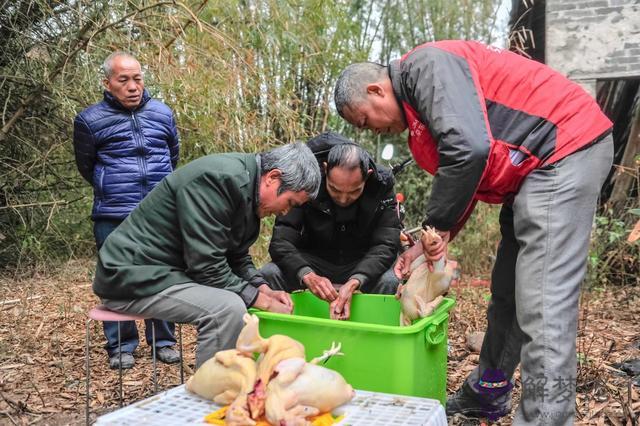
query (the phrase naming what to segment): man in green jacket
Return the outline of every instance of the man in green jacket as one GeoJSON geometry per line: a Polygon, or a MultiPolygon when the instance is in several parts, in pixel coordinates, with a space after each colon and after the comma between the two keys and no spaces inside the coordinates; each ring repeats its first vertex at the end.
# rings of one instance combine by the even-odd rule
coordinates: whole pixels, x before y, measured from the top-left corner
{"type": "Polygon", "coordinates": [[[314,156],[306,145],[297,143],[283,146],[261,154],[217,154],[200,158],[175,171],[158,184],[117,229],[108,237],[99,253],[93,289],[107,307],[115,311],[141,315],[179,323],[191,323],[198,327],[197,368],[219,350],[232,348],[243,325],[242,317],[249,306],[274,312],[291,313],[293,306],[287,293],[271,290],[255,268],[248,250],[258,237],[261,218],[273,214],[280,215],[316,196],[321,180],[320,169],[314,156]]]}

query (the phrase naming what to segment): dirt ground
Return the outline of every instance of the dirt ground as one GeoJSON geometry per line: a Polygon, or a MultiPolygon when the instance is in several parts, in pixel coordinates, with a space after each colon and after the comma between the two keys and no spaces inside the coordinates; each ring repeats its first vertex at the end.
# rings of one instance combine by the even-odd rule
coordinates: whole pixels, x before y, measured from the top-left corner
{"type": "MultiPolygon", "coordinates": [[[[85,336],[86,312],[98,302],[90,289],[92,264],[88,262],[69,262],[65,267],[26,279],[0,278],[0,424],[32,424],[55,425],[82,424],[85,420],[85,336]]],[[[632,378],[620,369],[619,363],[640,357],[640,288],[607,288],[583,294],[578,344],[579,369],[577,407],[577,424],[612,425],[637,425],[640,413],[640,377],[632,378]]],[[[483,330],[486,324],[485,315],[489,292],[487,288],[467,285],[472,281],[463,277],[461,286],[452,291],[458,303],[450,315],[449,341],[448,392],[454,392],[477,362],[479,356],[466,348],[466,334],[483,330]]],[[[107,359],[103,348],[104,340],[100,323],[90,323],[91,339],[91,420],[118,407],[118,374],[106,368],[107,359]]],[[[124,374],[124,403],[128,404],[153,394],[151,359],[149,347],[143,342],[136,351],[136,367],[124,374]]],[[[183,326],[186,378],[191,374],[194,361],[195,334],[192,326],[183,326]]],[[[159,364],[159,389],[167,389],[180,383],[179,367],[159,364]]],[[[514,407],[518,399],[521,386],[516,373],[514,407]]],[[[451,419],[450,424],[480,424],[461,419],[451,419]]],[[[500,420],[497,424],[506,425],[512,423],[511,416],[500,420]]]]}

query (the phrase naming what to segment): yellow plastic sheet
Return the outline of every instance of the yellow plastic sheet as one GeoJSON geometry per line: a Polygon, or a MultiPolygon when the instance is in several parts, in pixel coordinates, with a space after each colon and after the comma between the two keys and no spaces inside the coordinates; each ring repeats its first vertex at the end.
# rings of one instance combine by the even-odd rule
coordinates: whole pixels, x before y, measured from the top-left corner
{"type": "MultiPolygon", "coordinates": [[[[313,426],[330,426],[335,424],[342,420],[344,416],[335,417],[330,413],[323,413],[309,418],[309,420],[313,426]]],[[[225,426],[226,425],[225,418],[229,405],[222,408],[204,417],[206,423],[225,426]]],[[[263,419],[258,419],[255,426],[271,426],[270,423],[263,419]]]]}

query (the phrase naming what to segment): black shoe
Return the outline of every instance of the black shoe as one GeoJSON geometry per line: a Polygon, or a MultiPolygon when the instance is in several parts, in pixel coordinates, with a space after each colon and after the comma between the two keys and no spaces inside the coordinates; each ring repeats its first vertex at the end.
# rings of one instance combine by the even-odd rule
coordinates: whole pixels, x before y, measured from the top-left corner
{"type": "Polygon", "coordinates": [[[171,347],[162,347],[160,348],[156,348],[156,356],[158,360],[164,363],[169,364],[174,364],[180,362],[180,357],[178,352],[171,347]]]}
{"type": "Polygon", "coordinates": [[[499,397],[499,401],[487,401],[473,391],[465,381],[461,388],[453,395],[447,399],[446,406],[446,412],[447,416],[452,416],[460,414],[466,417],[477,418],[488,418],[494,421],[510,413],[511,409],[511,393],[509,392],[499,397]]]}
{"type": "Polygon", "coordinates": [[[131,369],[135,364],[135,360],[132,354],[128,352],[121,352],[121,358],[119,353],[116,353],[109,357],[109,367],[112,369],[119,369],[120,365],[122,366],[122,369],[131,369]]]}

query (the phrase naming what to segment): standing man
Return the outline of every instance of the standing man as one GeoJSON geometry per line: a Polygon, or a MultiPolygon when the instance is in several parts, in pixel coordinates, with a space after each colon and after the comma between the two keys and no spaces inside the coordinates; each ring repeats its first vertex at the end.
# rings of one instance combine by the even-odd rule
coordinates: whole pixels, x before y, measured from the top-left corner
{"type": "Polygon", "coordinates": [[[391,268],[398,254],[400,225],[395,206],[394,180],[390,171],[375,164],[369,154],[361,147],[337,133],[328,132],[311,139],[308,143],[324,172],[319,194],[314,201],[293,209],[286,215],[276,220],[269,250],[273,262],[264,266],[261,273],[272,288],[289,292],[300,289],[308,289],[318,297],[331,303],[330,316],[334,319],[349,319],[352,294],[358,289],[366,293],[392,294],[396,292],[399,281],[391,268]],[[339,285],[338,291],[333,285],[339,285]]]}
{"type": "MultiPolygon", "coordinates": [[[[477,200],[503,204],[500,220],[502,238],[492,276],[492,298],[487,312],[488,324],[479,363],[459,391],[447,401],[447,413],[496,418],[507,414],[511,407],[511,376],[520,362],[523,394],[513,424],[572,424],[575,416],[576,346],[579,288],[585,273],[590,233],[600,188],[612,164],[611,124],[594,101],[581,87],[544,65],[503,50],[476,42],[442,41],[421,45],[388,66],[369,63],[352,64],[343,71],[334,90],[338,113],[352,125],[382,133],[399,133],[409,127],[409,147],[418,165],[435,176],[423,226],[434,226],[443,238],[442,244],[424,249],[428,259],[432,261],[446,254],[447,244],[469,217],[477,200]]],[[[396,264],[397,274],[408,274],[409,265],[423,248],[419,246],[404,253],[396,264]]]]}
{"type": "MultiPolygon", "coordinates": [[[[94,187],[94,198],[92,216],[96,244],[98,251],[109,235],[162,179],[176,168],[179,156],[179,138],[171,109],[163,103],[150,97],[144,86],[143,74],[139,62],[131,55],[121,52],[115,52],[105,59],[103,66],[105,91],[103,100],[85,109],[76,116],[74,124],[74,146],[77,166],[82,176],[94,187]]],[[[174,335],[174,324],[159,320],[145,320],[145,332],[147,343],[152,344],[152,321],[155,327],[157,359],[166,363],[177,363],[180,355],[172,347],[176,342],[174,335]]],[[[122,361],[122,369],[132,368],[135,362],[133,354],[138,344],[138,332],[134,321],[120,322],[122,361]]],[[[106,346],[110,368],[118,370],[120,363],[118,348],[118,322],[104,322],[103,327],[107,342],[106,346]]]]}
{"type": "Polygon", "coordinates": [[[205,156],[182,167],[163,180],[141,203],[105,243],[99,254],[93,289],[109,309],[182,323],[197,325],[196,369],[220,350],[233,348],[243,324],[242,318],[249,306],[273,312],[291,313],[293,307],[290,297],[284,292],[272,291],[255,269],[248,250],[260,233],[260,218],[273,214],[282,215],[316,195],[320,182],[320,171],[314,156],[303,143],[283,146],[261,154],[220,154],[205,156]]]}

